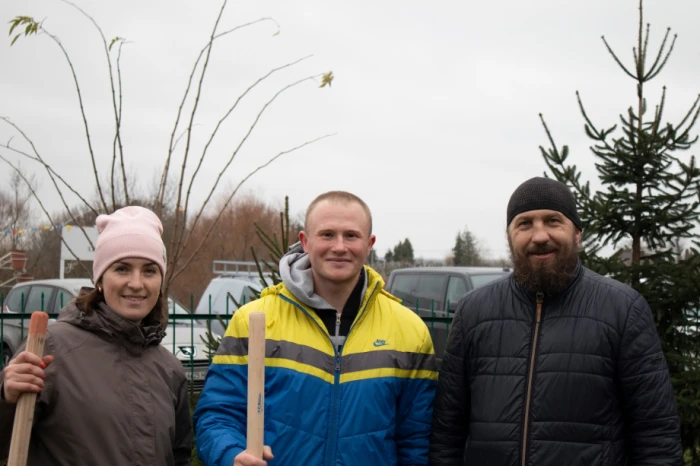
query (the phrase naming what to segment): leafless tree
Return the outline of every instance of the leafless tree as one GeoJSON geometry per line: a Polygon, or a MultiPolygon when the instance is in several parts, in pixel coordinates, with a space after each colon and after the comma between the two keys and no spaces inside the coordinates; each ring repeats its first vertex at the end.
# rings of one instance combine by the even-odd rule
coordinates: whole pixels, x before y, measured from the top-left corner
{"type": "MultiPolygon", "coordinates": [[[[234,146],[209,187],[204,201],[196,206],[192,198],[193,187],[204,161],[210,154],[210,147],[222,127],[249,93],[274,74],[278,74],[311,57],[305,56],[274,68],[253,82],[235,99],[213,127],[201,152],[195,153],[192,133],[200,106],[205,81],[216,45],[221,39],[245,28],[267,24],[274,26],[276,36],[281,30],[273,18],[267,17],[226,29],[220,24],[228,2],[223,0],[209,35],[193,65],[180,102],[163,162],[159,181],[148,206],[171,223],[171,233],[168,238],[168,260],[165,290],[191,263],[211,236],[221,216],[243,184],[252,176],[284,155],[298,150],[333,135],[328,134],[307,140],[271,156],[246,176],[215,207],[218,212],[201,235],[192,236],[193,231],[202,232],[201,225],[219,186],[234,160],[252,133],[258,128],[261,116],[266,113],[279,96],[302,85],[316,83],[321,87],[329,87],[333,79],[332,72],[311,75],[283,86],[270,96],[247,126],[241,139],[234,146]],[[176,159],[182,162],[176,166],[176,159]]],[[[76,220],[76,207],[67,205],[66,196],[70,192],[80,200],[80,208],[90,210],[94,216],[104,212],[109,213],[124,205],[130,205],[135,198],[133,180],[127,172],[127,160],[122,137],[122,113],[123,93],[121,66],[122,49],[127,42],[123,37],[115,37],[108,41],[103,31],[94,18],[78,5],[68,0],[59,0],[85,19],[97,32],[104,51],[104,62],[107,68],[111,93],[111,108],[114,124],[110,170],[106,189],[98,170],[98,155],[89,119],[86,113],[81,75],[74,65],[71,53],[44,23],[28,16],[19,16],[10,21],[10,39],[12,45],[21,37],[42,36],[54,43],[69,67],[84,129],[84,138],[91,165],[96,200],[89,200],[68,184],[60,175],[55,157],[40,153],[29,134],[9,118],[0,116],[0,124],[6,125],[21,142],[0,142],[0,154],[21,156],[43,166],[72,224],[81,225],[76,220]]],[[[32,189],[42,211],[54,226],[55,221],[32,189]]],[[[9,159],[0,155],[0,159],[16,170],[17,166],[9,159]]]]}
{"type": "Polygon", "coordinates": [[[10,178],[7,188],[3,189],[0,185],[0,247],[4,249],[15,249],[23,247],[27,237],[19,231],[29,225],[33,217],[33,213],[31,203],[32,194],[30,188],[35,189],[36,185],[36,179],[32,176],[27,176],[25,182],[21,176],[25,176],[22,171],[13,171],[10,178]],[[4,233],[9,230],[9,234],[4,233]]]}

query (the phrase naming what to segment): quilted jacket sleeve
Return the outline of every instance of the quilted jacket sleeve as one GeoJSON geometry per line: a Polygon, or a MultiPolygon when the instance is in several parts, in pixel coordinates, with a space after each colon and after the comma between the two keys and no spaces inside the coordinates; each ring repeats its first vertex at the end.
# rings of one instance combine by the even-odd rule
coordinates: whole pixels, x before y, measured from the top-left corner
{"type": "Polygon", "coordinates": [[[682,453],[680,437],[680,422],[669,372],[649,306],[641,295],[633,304],[629,312],[623,335],[618,366],[618,380],[625,417],[630,466],[663,465],[680,465],[682,453]]]}
{"type": "Polygon", "coordinates": [[[470,412],[470,398],[467,366],[465,362],[466,350],[465,332],[463,326],[463,314],[465,306],[465,300],[460,305],[451,324],[450,333],[446,350],[442,360],[433,414],[431,438],[430,443],[429,464],[433,466],[456,465],[462,465],[465,446],[467,441],[470,412]]]}

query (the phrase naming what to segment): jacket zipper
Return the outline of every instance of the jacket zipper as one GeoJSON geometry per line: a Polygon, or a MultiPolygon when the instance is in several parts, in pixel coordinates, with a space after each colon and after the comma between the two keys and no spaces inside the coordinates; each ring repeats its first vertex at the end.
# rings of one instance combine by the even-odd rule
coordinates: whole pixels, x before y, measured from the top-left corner
{"type": "Polygon", "coordinates": [[[335,335],[337,337],[341,336],[340,335],[341,315],[341,312],[337,310],[336,315],[335,335]]]}
{"type": "MultiPolygon", "coordinates": [[[[370,301],[378,286],[377,283],[368,297],[364,307],[358,314],[350,328],[346,337],[345,343],[338,352],[336,348],[335,382],[333,389],[333,398],[331,415],[330,430],[330,441],[327,450],[327,455],[325,464],[328,466],[333,466],[335,462],[335,453],[337,441],[337,420],[339,416],[340,406],[340,400],[338,395],[340,380],[342,352],[347,345],[348,340],[356,324],[360,319],[366,310],[370,301]]],[[[336,324],[339,332],[340,318],[340,313],[337,313],[336,324]]]]}
{"type": "Polygon", "coordinates": [[[528,433],[529,421],[529,415],[532,391],[532,385],[538,337],[539,329],[541,320],[543,297],[543,293],[539,292],[536,296],[537,307],[536,308],[536,317],[530,360],[526,397],[522,449],[521,458],[522,456],[521,466],[526,466],[526,457],[528,433]]]}
{"type": "MultiPolygon", "coordinates": [[[[334,381],[331,406],[331,419],[329,423],[330,440],[328,444],[325,464],[329,466],[333,466],[337,439],[337,420],[340,409],[340,404],[338,394],[340,379],[342,351],[345,347],[352,331],[366,310],[371,299],[379,286],[376,283],[374,288],[369,295],[366,301],[364,308],[359,312],[349,330],[344,344],[339,351],[331,339],[329,332],[318,324],[316,321],[304,307],[283,295],[279,296],[284,300],[297,307],[309,317],[328,337],[335,354],[334,381]]],[[[341,314],[337,312],[336,321],[336,333],[339,333],[340,319],[341,314]]]]}

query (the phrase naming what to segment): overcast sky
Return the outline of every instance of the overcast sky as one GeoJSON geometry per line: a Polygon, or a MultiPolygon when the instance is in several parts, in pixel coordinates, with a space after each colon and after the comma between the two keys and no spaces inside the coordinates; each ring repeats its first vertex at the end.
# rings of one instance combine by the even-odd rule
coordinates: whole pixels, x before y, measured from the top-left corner
{"type": "MultiPolygon", "coordinates": [[[[600,39],[603,34],[627,65],[631,64],[638,19],[637,0],[504,0],[496,2],[354,1],[230,1],[220,24],[220,31],[264,17],[273,17],[282,29],[267,21],[221,38],[215,45],[196,120],[191,157],[197,156],[216,122],[247,87],[271,69],[313,53],[313,57],[276,74],[247,97],[221,130],[193,190],[199,203],[262,106],[281,88],[304,77],[332,70],[336,78],[329,89],[310,81],[285,91],[267,110],[224,177],[218,193],[224,193],[255,167],[281,151],[326,134],[338,134],[283,157],[247,182],[246,190],[277,204],[288,194],[293,212],[301,213],[315,196],[327,190],[344,189],[361,196],[372,208],[379,255],[408,236],[418,257],[443,258],[449,253],[458,230],[468,227],[480,240],[491,257],[506,256],[505,213],[510,193],[523,181],[546,171],[538,146],[548,143],[537,114],[542,111],[559,145],[569,144],[573,160],[598,187],[575,95],[579,89],[590,116],[599,126],[610,127],[635,99],[635,83],[618,69],[600,39]]],[[[78,1],[99,22],[108,40],[118,35],[129,40],[122,54],[124,148],[128,166],[145,184],[162,170],[177,109],[196,56],[207,41],[222,2],[208,0],[78,1]]],[[[10,48],[10,37],[0,41],[0,116],[9,117],[32,138],[42,156],[86,197],[95,192],[82,123],[70,72],[57,46],[45,37],[21,38],[10,48]]],[[[57,0],[5,0],[0,7],[0,25],[21,14],[44,20],[44,26],[59,37],[73,59],[83,90],[101,173],[108,174],[114,125],[106,61],[98,34],[74,9],[57,0]]],[[[667,86],[667,116],[676,123],[700,91],[700,4],[698,0],[645,1],[645,22],[652,22],[651,50],[655,53],[667,26],[679,37],[667,68],[646,90],[651,106],[657,102],[662,84],[667,86]]],[[[60,209],[55,192],[43,175],[39,175],[41,197],[53,211],[60,209]]],[[[10,128],[0,122],[0,141],[27,148],[10,128]]],[[[40,173],[40,167],[24,159],[24,168],[40,173]]],[[[2,163],[0,180],[6,182],[10,168],[2,163]]],[[[0,154],[19,160],[4,149],[0,154]]]]}

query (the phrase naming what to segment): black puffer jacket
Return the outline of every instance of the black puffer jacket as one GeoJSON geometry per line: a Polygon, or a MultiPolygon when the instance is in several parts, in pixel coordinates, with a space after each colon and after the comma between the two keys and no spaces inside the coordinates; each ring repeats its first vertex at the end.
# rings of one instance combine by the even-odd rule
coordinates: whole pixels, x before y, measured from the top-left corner
{"type": "Polygon", "coordinates": [[[579,265],[568,290],[556,297],[544,298],[525,293],[511,277],[472,292],[461,300],[452,325],[447,350],[442,362],[434,411],[430,451],[430,465],[503,466],[542,466],[681,465],[680,424],[668,370],[648,304],[637,292],[618,282],[601,276],[579,265]],[[538,300],[541,302],[538,325],[538,300]]]}

